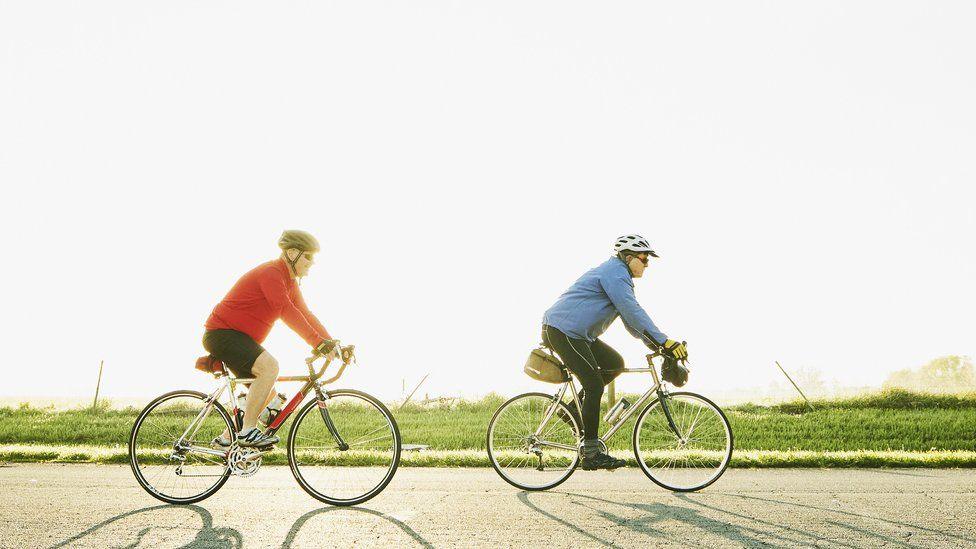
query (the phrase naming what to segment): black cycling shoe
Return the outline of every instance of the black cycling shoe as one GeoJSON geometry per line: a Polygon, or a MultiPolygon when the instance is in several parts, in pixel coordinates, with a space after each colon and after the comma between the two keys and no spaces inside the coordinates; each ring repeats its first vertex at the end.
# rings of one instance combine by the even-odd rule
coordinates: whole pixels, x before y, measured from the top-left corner
{"type": "Polygon", "coordinates": [[[279,437],[262,433],[258,428],[252,428],[239,434],[237,441],[239,446],[244,447],[253,447],[262,448],[278,444],[280,441],[279,437]]]}
{"type": "Polygon", "coordinates": [[[584,456],[581,463],[581,468],[584,470],[613,470],[622,467],[626,465],[626,460],[615,458],[605,453],[599,453],[590,457],[584,456]]]}

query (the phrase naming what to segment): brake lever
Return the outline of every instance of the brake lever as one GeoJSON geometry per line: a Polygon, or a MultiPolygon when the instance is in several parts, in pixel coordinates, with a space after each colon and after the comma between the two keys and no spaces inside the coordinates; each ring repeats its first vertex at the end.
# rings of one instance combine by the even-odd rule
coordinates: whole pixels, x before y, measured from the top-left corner
{"type": "Polygon", "coordinates": [[[345,364],[351,363],[358,363],[354,353],[355,347],[354,345],[350,345],[342,348],[340,353],[342,359],[345,364]]]}

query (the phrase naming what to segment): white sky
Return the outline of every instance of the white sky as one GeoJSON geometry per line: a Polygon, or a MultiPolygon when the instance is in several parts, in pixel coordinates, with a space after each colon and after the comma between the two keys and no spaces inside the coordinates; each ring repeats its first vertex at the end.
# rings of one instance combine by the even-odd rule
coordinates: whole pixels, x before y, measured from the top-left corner
{"type": "MultiPolygon", "coordinates": [[[[662,257],[637,284],[638,297],[665,333],[689,341],[695,388],[704,392],[765,385],[779,376],[772,363],[819,369],[846,385],[878,384],[888,372],[948,354],[974,355],[976,84],[975,6],[967,2],[716,2],[710,3],[446,2],[166,2],[0,2],[0,163],[5,373],[0,395],[91,395],[100,358],[107,361],[103,394],[146,395],[210,382],[192,369],[207,313],[243,272],[276,254],[275,239],[283,228],[304,228],[319,236],[328,251],[303,284],[306,300],[334,335],[360,348],[360,364],[343,383],[392,399],[429,372],[423,393],[476,395],[543,387],[521,374],[524,357],[537,341],[541,314],[580,273],[604,260],[616,235],[636,231],[648,237],[662,257]]],[[[308,348],[282,324],[265,343],[288,371],[299,372],[308,348]]],[[[604,337],[634,365],[641,363],[643,347],[617,324],[604,337]]],[[[643,379],[630,377],[621,388],[636,391],[643,379]]]]}

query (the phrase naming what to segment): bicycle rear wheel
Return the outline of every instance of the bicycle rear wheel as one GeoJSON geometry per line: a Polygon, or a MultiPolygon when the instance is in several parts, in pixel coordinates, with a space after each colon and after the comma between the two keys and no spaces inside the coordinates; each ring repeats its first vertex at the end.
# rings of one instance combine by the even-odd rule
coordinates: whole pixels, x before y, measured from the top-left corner
{"type": "Polygon", "coordinates": [[[492,466],[505,482],[524,490],[545,490],[559,485],[571,476],[580,460],[578,451],[580,427],[575,417],[562,402],[557,402],[552,395],[541,393],[526,393],[515,397],[504,403],[495,413],[490,421],[487,436],[487,451],[492,466]],[[557,407],[546,425],[542,425],[546,413],[554,403],[557,407]]]}
{"type": "Polygon", "coordinates": [[[288,440],[288,457],[292,472],[300,486],[309,494],[319,500],[333,505],[346,506],[362,503],[380,493],[391,481],[399,463],[401,448],[400,433],[395,419],[383,403],[368,394],[352,390],[327,391],[328,398],[324,401],[312,400],[300,410],[292,426],[288,440]]]}
{"type": "Polygon", "coordinates": [[[666,396],[667,406],[678,433],[674,432],[671,428],[660,399],[653,401],[639,415],[634,428],[633,443],[636,458],[639,466],[650,479],[661,487],[678,492],[686,492],[699,490],[715,482],[724,472],[730,462],[733,446],[732,430],[726,417],[719,407],[703,396],[688,392],[675,392],[666,396]]]}
{"type": "Polygon", "coordinates": [[[211,441],[227,429],[233,433],[231,418],[219,403],[207,404],[207,395],[196,391],[182,390],[167,393],[150,402],[137,417],[129,437],[129,451],[130,465],[138,483],[153,497],[172,504],[187,504],[201,501],[216,492],[227,480],[230,474],[225,456],[220,456],[210,446],[211,441]]]}

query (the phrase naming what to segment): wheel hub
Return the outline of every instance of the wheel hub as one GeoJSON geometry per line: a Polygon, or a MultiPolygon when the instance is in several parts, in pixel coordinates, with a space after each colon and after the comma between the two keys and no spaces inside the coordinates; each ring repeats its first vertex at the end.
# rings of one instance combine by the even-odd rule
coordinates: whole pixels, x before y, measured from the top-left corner
{"type": "Polygon", "coordinates": [[[170,456],[171,460],[185,461],[187,452],[189,448],[189,444],[185,441],[181,439],[176,441],[173,446],[173,450],[170,456]]]}

